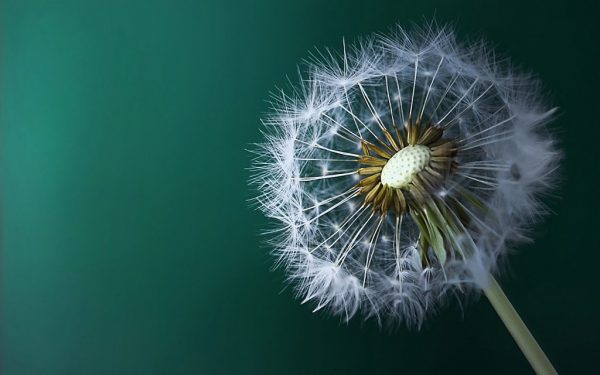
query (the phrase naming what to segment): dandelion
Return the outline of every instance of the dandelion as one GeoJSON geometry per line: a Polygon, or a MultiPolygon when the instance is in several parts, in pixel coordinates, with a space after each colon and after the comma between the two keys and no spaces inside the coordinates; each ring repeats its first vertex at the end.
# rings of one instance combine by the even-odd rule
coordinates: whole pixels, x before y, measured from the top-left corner
{"type": "Polygon", "coordinates": [[[552,186],[560,154],[544,126],[552,119],[554,109],[549,109],[539,100],[540,86],[532,77],[516,72],[507,61],[499,61],[484,43],[458,44],[451,29],[426,27],[409,31],[399,28],[389,36],[381,35],[342,48],[340,53],[324,50],[308,63],[308,73],[293,92],[273,95],[274,113],[263,121],[265,141],[256,147],[252,181],[259,191],[256,201],[261,210],[277,223],[270,240],[279,265],[284,266],[301,299],[347,320],[356,315],[417,328],[451,296],[460,298],[483,290],[536,371],[553,372],[552,366],[492,276],[499,269],[498,264],[509,247],[527,238],[527,230],[546,211],[538,198],[552,186]]]}

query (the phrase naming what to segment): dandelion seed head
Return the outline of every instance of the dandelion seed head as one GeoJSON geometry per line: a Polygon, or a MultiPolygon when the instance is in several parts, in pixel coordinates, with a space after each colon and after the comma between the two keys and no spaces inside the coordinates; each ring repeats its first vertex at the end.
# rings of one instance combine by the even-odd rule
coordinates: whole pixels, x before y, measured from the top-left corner
{"type": "Polygon", "coordinates": [[[315,311],[326,310],[347,320],[356,315],[417,327],[451,295],[462,296],[485,287],[487,274],[497,272],[498,260],[506,254],[506,249],[525,238],[532,224],[546,212],[539,197],[553,187],[560,153],[545,127],[555,113],[540,100],[540,85],[532,77],[515,72],[507,62],[498,60],[485,43],[465,44],[457,42],[452,29],[427,27],[394,30],[388,35],[380,35],[349,45],[344,41],[339,51],[318,52],[295,88],[272,95],[273,112],[263,120],[265,140],[255,148],[251,182],[259,193],[254,202],[278,227],[268,233],[277,265],[283,266],[301,301],[312,304],[315,311]]]}

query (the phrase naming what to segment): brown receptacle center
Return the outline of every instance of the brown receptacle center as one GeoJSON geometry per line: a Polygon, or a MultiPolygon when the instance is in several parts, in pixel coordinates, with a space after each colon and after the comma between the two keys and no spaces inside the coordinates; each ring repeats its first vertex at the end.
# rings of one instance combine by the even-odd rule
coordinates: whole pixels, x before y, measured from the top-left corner
{"type": "Polygon", "coordinates": [[[361,142],[363,153],[358,162],[366,166],[358,169],[357,173],[364,177],[356,184],[364,198],[365,205],[371,205],[373,209],[385,214],[392,208],[397,215],[401,215],[417,202],[421,201],[434,192],[441,184],[452,169],[456,148],[453,140],[443,138],[444,128],[430,124],[424,125],[417,123],[413,125],[410,121],[402,131],[394,126],[395,136],[384,127],[383,131],[386,141],[377,138],[377,145],[365,140],[361,142]]]}

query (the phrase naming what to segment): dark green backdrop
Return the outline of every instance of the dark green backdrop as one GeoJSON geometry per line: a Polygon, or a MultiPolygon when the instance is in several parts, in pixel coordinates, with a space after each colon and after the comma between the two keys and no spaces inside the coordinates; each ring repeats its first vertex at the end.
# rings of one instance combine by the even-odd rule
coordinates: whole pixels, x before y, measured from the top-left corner
{"type": "Polygon", "coordinates": [[[598,169],[600,128],[598,111],[599,67],[598,8],[594,2],[501,0],[485,3],[479,0],[447,1],[281,1],[229,2],[216,1],[4,1],[0,9],[0,89],[2,216],[1,374],[327,374],[530,373],[529,367],[489,305],[483,298],[467,306],[463,314],[456,305],[429,321],[421,332],[381,332],[374,323],[343,325],[298,303],[282,285],[283,273],[270,271],[271,261],[257,234],[266,221],[247,207],[248,144],[259,140],[259,115],[267,110],[268,91],[295,75],[296,65],[315,46],[340,47],[342,37],[350,38],[423,18],[455,23],[462,38],[482,34],[521,65],[538,73],[546,84],[551,102],[561,107],[561,116],[553,125],[561,138],[566,155],[559,197],[548,201],[555,213],[536,232],[537,243],[521,247],[502,282],[515,305],[561,372],[575,374],[600,372],[600,277],[598,169]]]}

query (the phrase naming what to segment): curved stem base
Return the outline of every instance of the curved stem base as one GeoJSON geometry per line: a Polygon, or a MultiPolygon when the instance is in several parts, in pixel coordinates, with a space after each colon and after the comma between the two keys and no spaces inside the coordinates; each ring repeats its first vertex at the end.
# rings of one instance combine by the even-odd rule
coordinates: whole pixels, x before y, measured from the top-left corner
{"type": "Polygon", "coordinates": [[[496,280],[490,274],[490,283],[488,287],[484,289],[484,293],[510,333],[536,373],[545,375],[548,374],[558,374],[547,357],[540,347],[531,333],[516,311],[496,280]]]}

